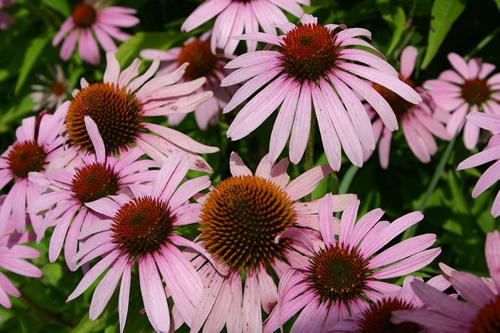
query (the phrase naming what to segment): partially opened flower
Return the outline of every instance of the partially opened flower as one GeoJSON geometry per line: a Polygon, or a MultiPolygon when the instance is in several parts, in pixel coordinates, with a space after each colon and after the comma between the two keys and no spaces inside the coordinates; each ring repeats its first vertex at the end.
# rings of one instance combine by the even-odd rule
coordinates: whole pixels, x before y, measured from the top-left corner
{"type": "MultiPolygon", "coordinates": [[[[490,140],[486,148],[482,151],[468,158],[460,163],[457,170],[461,170],[475,167],[495,161],[483,174],[479,179],[472,193],[473,198],[477,197],[486,190],[498,182],[500,178],[500,114],[487,114],[476,112],[474,112],[467,116],[467,121],[475,126],[491,131],[495,134],[490,140]]],[[[490,213],[495,217],[500,216],[500,192],[498,192],[495,199],[490,213]]]]}
{"type": "MultiPolygon", "coordinates": [[[[205,285],[205,290],[193,321],[190,325],[192,331],[198,331],[204,325],[204,332],[219,332],[226,326],[228,332],[260,332],[262,328],[262,310],[269,313],[277,302],[277,287],[274,280],[285,273],[287,269],[302,257],[297,251],[297,246],[305,239],[316,233],[315,229],[319,228],[317,218],[318,202],[300,202],[299,200],[312,192],[322,179],[332,171],[328,166],[322,166],[311,169],[289,183],[289,176],[287,172],[288,160],[284,159],[276,164],[272,163],[267,156],[262,159],[254,175],[247,167],[234,152],[231,157],[230,166],[232,177],[225,179],[214,188],[203,201],[200,225],[201,234],[198,238],[220,267],[228,271],[226,276],[219,274],[214,267],[203,258],[194,258],[205,285]]],[[[342,210],[348,202],[354,199],[352,195],[332,197],[336,210],[342,210]]]]}
{"type": "MultiPolygon", "coordinates": [[[[252,0],[206,0],[186,19],[181,28],[184,31],[190,31],[200,26],[215,17],[216,18],[211,39],[211,48],[214,53],[217,48],[224,49],[224,54],[233,54],[240,42],[232,37],[241,35],[243,32],[248,33],[256,33],[261,30],[273,35],[277,35],[276,26],[287,24],[288,20],[283,11],[284,10],[298,17],[302,16],[303,10],[299,5],[309,5],[311,0],[260,0],[256,1],[252,0]]],[[[255,51],[257,42],[248,40],[246,44],[248,51],[255,51]]]]}
{"type": "Polygon", "coordinates": [[[496,333],[500,331],[500,232],[494,231],[487,235],[485,250],[486,261],[491,275],[491,279],[485,279],[466,272],[452,271],[449,277],[449,281],[453,287],[465,301],[458,300],[434,288],[419,281],[412,282],[413,291],[425,305],[424,309],[401,311],[394,314],[394,322],[408,321],[416,323],[434,332],[453,333],[496,333]]]}
{"type": "Polygon", "coordinates": [[[0,0],[0,30],[4,30],[8,28],[15,20],[13,17],[6,12],[1,10],[7,7],[11,6],[15,4],[15,0],[0,0]]]}
{"type": "Polygon", "coordinates": [[[500,114],[500,73],[492,74],[495,69],[495,65],[484,62],[476,58],[467,61],[455,53],[451,53],[447,56],[454,69],[442,72],[437,80],[429,80],[424,83],[424,87],[429,91],[437,105],[442,108],[453,113],[449,120],[447,127],[448,132],[452,135],[456,134],[461,130],[465,122],[464,133],[464,140],[465,146],[469,149],[476,147],[481,129],[471,122],[465,120],[467,113],[477,111],[493,114],[500,114]]]}
{"type": "MultiPolygon", "coordinates": [[[[130,193],[131,187],[153,181],[157,175],[158,164],[151,160],[142,160],[143,152],[137,148],[133,148],[121,154],[118,158],[107,156],[102,139],[93,120],[86,115],[85,123],[96,153],[83,155],[81,164],[73,170],[57,169],[47,173],[44,181],[48,182],[49,191],[39,196],[29,203],[29,209],[32,213],[43,214],[44,216],[41,227],[37,235],[38,239],[42,238],[45,231],[48,227],[56,225],[50,241],[49,252],[49,259],[52,263],[58,258],[63,246],[66,263],[71,270],[76,270],[75,257],[79,240],[84,240],[88,235],[81,233],[81,229],[88,229],[95,225],[99,225],[104,217],[84,205],[106,197],[111,197],[124,193],[130,193]]],[[[85,262],[104,254],[106,249],[95,251],[89,256],[85,258],[85,262]]]]}
{"type": "Polygon", "coordinates": [[[33,91],[30,96],[35,103],[34,110],[41,110],[47,108],[51,110],[60,106],[69,97],[71,92],[69,84],[60,65],[49,67],[49,75],[43,75],[41,74],[37,76],[41,82],[38,84],[33,84],[31,87],[33,91]]]}
{"type": "MultiPolygon", "coordinates": [[[[180,251],[179,247],[186,247],[196,251],[204,252],[199,246],[178,234],[183,226],[198,222],[201,204],[188,202],[194,195],[210,186],[209,178],[204,176],[184,181],[190,163],[184,153],[175,153],[169,157],[158,173],[157,177],[151,185],[135,189],[130,197],[123,194],[112,197],[107,197],[85,204],[91,209],[107,217],[108,219],[83,227],[81,233],[89,238],[79,249],[76,256],[80,265],[90,261],[98,251],[102,259],[87,272],[68,300],[76,298],[86,290],[107,270],[95,289],[90,306],[89,315],[92,320],[96,319],[103,311],[121,280],[118,304],[120,331],[123,331],[127,315],[132,270],[137,262],[141,293],[146,314],[155,331],[170,332],[170,317],[164,281],[168,292],[182,318],[189,323],[194,312],[193,307],[200,302],[203,286],[199,276],[188,260],[180,251]]],[[[141,174],[137,174],[137,178],[141,179],[141,174]]]]}
{"type": "MultiPolygon", "coordinates": [[[[152,60],[158,59],[162,62],[162,66],[158,73],[160,75],[173,72],[185,63],[190,63],[184,74],[184,81],[194,80],[205,76],[207,80],[202,88],[208,91],[212,91],[214,96],[201,104],[197,107],[194,113],[195,118],[198,125],[201,129],[206,129],[209,124],[213,125],[217,123],[219,113],[229,100],[232,94],[231,89],[223,88],[220,85],[222,80],[226,75],[224,68],[226,58],[221,53],[212,53],[208,40],[210,33],[206,33],[199,39],[191,38],[181,47],[175,47],[168,51],[164,51],[151,49],[146,49],[141,52],[141,57],[152,60]]],[[[188,114],[174,114],[168,116],[170,124],[174,126],[179,124],[188,114]]]]}
{"type": "Polygon", "coordinates": [[[280,282],[278,304],[265,323],[264,332],[273,332],[300,311],[291,331],[302,332],[306,331],[311,333],[328,331],[334,324],[367,307],[368,301],[377,301],[381,295],[398,291],[400,287],[391,283],[383,281],[413,273],[431,263],[440,252],[440,248],[430,248],[436,240],[436,234],[426,234],[410,238],[381,250],[405,230],[420,221],[424,216],[418,211],[403,216],[390,223],[386,221],[379,221],[384,213],[380,208],[370,211],[355,223],[359,203],[356,199],[343,211],[338,234],[334,229],[334,219],[332,215],[330,194],[323,199],[320,207],[319,218],[322,241],[313,243],[314,248],[306,253],[308,260],[304,263],[296,263],[280,282]]]}
{"type": "Polygon", "coordinates": [[[63,41],[60,52],[60,57],[64,60],[68,60],[73,52],[77,43],[80,56],[85,62],[95,65],[100,64],[100,52],[96,40],[106,52],[114,52],[117,48],[113,39],[123,41],[129,38],[129,34],[122,31],[121,28],[134,26],[139,23],[139,19],[134,16],[136,10],[132,8],[116,6],[103,7],[104,1],[89,0],[85,0],[75,5],[73,9],[72,15],[65,20],[60,29],[52,41],[54,47],[63,41]]]}
{"type": "MultiPolygon", "coordinates": [[[[415,105],[408,102],[392,91],[378,84],[372,85],[386,100],[391,106],[402,127],[404,136],[410,148],[414,154],[421,162],[426,163],[430,162],[432,156],[437,152],[438,148],[434,136],[438,137],[445,140],[449,140],[450,136],[445,127],[436,114],[439,113],[435,104],[430,95],[423,89],[415,85],[410,78],[416,65],[417,55],[417,49],[412,46],[408,46],[403,51],[401,57],[399,78],[417,91],[422,100],[419,104],[415,105]]],[[[373,124],[375,139],[378,143],[379,160],[382,168],[386,169],[389,164],[390,149],[393,133],[391,129],[384,126],[383,121],[377,117],[371,106],[368,111],[374,116],[375,120],[373,124]]]]}
{"type": "MultiPolygon", "coordinates": [[[[425,332],[424,328],[417,324],[409,322],[401,322],[397,324],[392,322],[392,315],[394,311],[417,309],[423,307],[424,305],[412,290],[410,283],[416,279],[422,280],[411,276],[405,279],[402,288],[397,291],[379,295],[379,297],[371,303],[360,309],[355,313],[351,313],[350,317],[335,324],[330,332],[354,332],[393,333],[401,332],[402,333],[421,333],[425,332]]],[[[425,283],[441,291],[448,288],[450,284],[443,275],[440,275],[430,279],[425,283]]]]}
{"type": "MultiPolygon", "coordinates": [[[[63,145],[65,141],[64,137],[60,135],[63,127],[63,116],[61,111],[53,115],[45,114],[37,118],[33,116],[23,119],[22,124],[16,131],[16,141],[0,156],[0,189],[4,189],[6,185],[11,184],[4,202],[0,209],[0,221],[12,220],[16,227],[16,231],[20,233],[24,232],[28,221],[27,210],[27,205],[40,195],[44,189],[44,187],[29,180],[29,173],[34,172],[45,173],[55,167],[64,167],[68,160],[59,160],[64,150],[63,145]]],[[[40,218],[30,212],[29,218],[36,232],[40,224],[40,218]]],[[[2,227],[0,224],[0,232],[2,227]]]]}
{"type": "Polygon", "coordinates": [[[300,25],[286,24],[282,28],[285,34],[279,37],[269,34],[249,34],[241,37],[250,40],[257,40],[273,45],[272,49],[247,53],[229,62],[226,68],[237,69],[222,81],[222,86],[229,86],[247,81],[235,94],[223,111],[228,112],[244,104],[226,133],[233,140],[238,140],[248,135],[266,120],[275,110],[279,110],[270,138],[270,159],[275,161],[286,145],[289,138],[289,155],[292,163],[299,163],[305,151],[311,128],[312,109],[317,120],[324,149],[330,165],[334,170],[340,169],[342,148],[353,164],[359,166],[363,165],[363,151],[374,149],[375,143],[371,122],[360,100],[365,99],[375,110],[389,129],[398,129],[397,119],[388,102],[371,86],[371,82],[381,85],[413,104],[421,102],[419,94],[398,78],[398,73],[378,55],[377,51],[363,38],[371,38],[371,33],[365,29],[357,28],[348,29],[338,25],[319,25],[315,16],[303,15],[300,25]]]}
{"type": "Polygon", "coordinates": [[[136,58],[129,67],[122,71],[114,53],[108,53],[103,82],[89,84],[82,78],[80,90],[75,92],[66,113],[65,123],[70,143],[81,151],[93,151],[93,146],[84,121],[85,116],[89,116],[96,123],[108,155],[124,151],[133,146],[137,146],[150,157],[162,163],[171,152],[182,151],[188,153],[192,168],[203,170],[211,170],[207,163],[196,154],[217,152],[218,148],[202,145],[184,134],[153,122],[150,117],[190,113],[212,96],[212,92],[198,92],[205,82],[205,78],[179,83],[185,73],[187,63],[170,73],[153,77],[159,67],[159,59],[155,60],[143,74],[139,75],[140,60],[136,58]]]}

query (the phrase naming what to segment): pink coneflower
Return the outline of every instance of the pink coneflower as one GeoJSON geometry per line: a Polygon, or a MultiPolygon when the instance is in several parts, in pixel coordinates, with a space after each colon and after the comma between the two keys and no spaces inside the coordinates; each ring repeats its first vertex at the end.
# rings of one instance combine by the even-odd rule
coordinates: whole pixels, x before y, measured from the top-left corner
{"type": "Polygon", "coordinates": [[[207,100],[212,96],[212,92],[197,92],[205,82],[205,78],[179,83],[185,73],[187,63],[170,73],[153,77],[159,67],[160,61],[156,58],[144,74],[139,75],[140,60],[136,58],[129,67],[122,71],[114,53],[107,53],[107,68],[104,74],[104,82],[89,84],[85,79],[81,79],[81,90],[76,90],[66,115],[65,123],[69,140],[72,145],[83,151],[93,151],[92,143],[86,129],[84,121],[85,116],[91,117],[95,122],[102,137],[107,154],[122,152],[135,145],[152,158],[163,164],[167,156],[174,151],[185,151],[189,156],[192,168],[202,170],[211,170],[207,163],[196,154],[217,152],[218,148],[202,145],[184,134],[164,126],[155,123],[147,118],[157,116],[168,116],[174,114],[186,114],[194,111],[199,105],[207,100]]]}
{"type": "MultiPolygon", "coordinates": [[[[201,211],[200,232],[199,240],[220,266],[229,272],[226,276],[221,275],[203,258],[195,258],[194,261],[205,284],[205,290],[193,321],[190,326],[193,331],[198,331],[204,324],[204,332],[220,332],[225,325],[228,332],[260,332],[262,328],[261,308],[268,314],[277,302],[277,287],[274,281],[275,276],[282,276],[294,261],[300,260],[300,254],[295,255],[296,246],[316,232],[314,228],[319,228],[317,218],[318,202],[299,202],[298,200],[311,193],[321,180],[332,171],[328,166],[322,166],[311,169],[289,183],[289,177],[287,173],[288,160],[284,159],[274,165],[267,156],[261,160],[254,175],[244,164],[237,154],[232,153],[230,167],[232,176],[218,184],[205,199],[201,211]],[[276,241],[279,236],[283,238],[280,242],[276,241]]],[[[342,210],[348,202],[354,200],[353,194],[331,198],[336,210],[342,210]]]]}
{"type": "MultiPolygon", "coordinates": [[[[27,205],[40,195],[44,188],[38,184],[31,181],[28,176],[32,172],[46,173],[56,165],[60,164],[59,158],[63,152],[63,145],[65,140],[61,135],[63,120],[62,114],[65,104],[62,105],[60,111],[53,115],[46,114],[39,117],[30,117],[23,119],[22,124],[16,131],[16,142],[5,151],[0,158],[0,190],[8,184],[12,185],[0,210],[0,221],[5,221],[10,218],[15,223],[17,232],[21,233],[25,231],[27,219],[27,205]]],[[[37,233],[40,218],[30,212],[29,217],[37,233]]]]}
{"type": "MultiPolygon", "coordinates": [[[[156,178],[157,171],[152,168],[157,167],[157,163],[151,160],[142,160],[143,152],[137,148],[133,148],[123,153],[117,158],[107,156],[102,139],[93,120],[89,116],[85,117],[86,128],[92,141],[96,155],[92,154],[83,156],[81,165],[71,171],[63,170],[53,170],[47,174],[50,192],[41,195],[29,204],[29,209],[32,213],[43,214],[42,228],[37,236],[41,239],[47,227],[55,226],[49,248],[49,259],[51,263],[57,260],[64,244],[64,254],[67,265],[72,271],[78,267],[74,260],[79,239],[85,239],[87,235],[81,233],[81,229],[88,229],[100,224],[103,218],[84,205],[106,197],[110,198],[125,193],[129,193],[131,187],[152,181],[156,178]]],[[[106,247],[92,253],[85,261],[89,261],[108,251],[106,247]]]]}
{"type": "Polygon", "coordinates": [[[13,17],[6,12],[2,11],[1,9],[11,6],[15,4],[15,0],[0,0],[0,26],[0,30],[4,30],[8,28],[15,20],[13,17]]]}
{"type": "MultiPolygon", "coordinates": [[[[420,301],[411,288],[410,283],[416,279],[421,280],[421,278],[409,277],[405,278],[402,288],[400,290],[381,295],[375,300],[364,308],[358,309],[358,313],[352,314],[350,318],[334,324],[332,332],[349,332],[366,333],[370,332],[377,333],[395,333],[399,332],[406,333],[422,333],[426,331],[418,324],[406,322],[395,324],[391,321],[393,312],[400,310],[417,309],[423,307],[424,304],[420,301]]],[[[441,291],[448,288],[451,284],[441,275],[428,279],[427,284],[441,291]]]]}
{"type": "MultiPolygon", "coordinates": [[[[479,128],[491,131],[495,134],[490,140],[486,148],[482,151],[468,158],[459,164],[458,170],[461,170],[476,167],[480,165],[494,161],[497,161],[487,169],[479,179],[472,193],[473,198],[477,197],[487,189],[496,183],[500,178],[500,115],[492,114],[487,114],[476,112],[472,112],[467,117],[467,123],[470,123],[479,128]]],[[[490,213],[495,217],[500,216],[500,192],[498,192],[495,199],[490,213]]]]}
{"type": "MultiPolygon", "coordinates": [[[[287,25],[289,21],[282,10],[286,11],[297,17],[301,17],[303,13],[303,9],[299,5],[310,5],[310,0],[207,0],[196,9],[186,20],[182,25],[181,30],[186,31],[190,31],[200,26],[206,22],[217,16],[213,29],[211,40],[211,48],[214,53],[217,48],[224,49],[224,53],[230,55],[234,53],[239,43],[240,42],[232,37],[241,35],[245,30],[245,33],[258,33],[261,27],[266,34],[277,35],[276,26],[287,25]]],[[[246,42],[248,51],[255,51],[257,42],[249,40],[246,42]]]]}
{"type": "MultiPolygon", "coordinates": [[[[37,278],[42,277],[42,271],[37,267],[26,260],[38,258],[41,254],[36,250],[24,244],[34,240],[34,235],[28,232],[24,233],[15,233],[15,225],[6,220],[2,220],[4,227],[4,232],[0,238],[0,268],[4,271],[9,271],[23,276],[37,278]]],[[[9,296],[20,297],[21,293],[3,272],[0,272],[0,305],[7,308],[12,306],[9,296]]]]}
{"type": "Polygon", "coordinates": [[[399,218],[393,222],[379,221],[384,212],[380,209],[372,210],[355,223],[359,201],[351,202],[342,215],[338,237],[334,229],[330,195],[326,195],[321,203],[319,215],[319,221],[322,241],[312,244],[313,249],[303,251],[308,258],[306,262],[297,262],[280,282],[278,303],[266,321],[264,332],[273,332],[302,309],[293,326],[292,331],[301,332],[306,331],[310,333],[328,331],[334,323],[346,318],[349,314],[365,308],[368,300],[376,302],[380,295],[397,291],[400,287],[381,280],[391,279],[415,272],[433,261],[440,252],[440,248],[429,249],[437,238],[433,233],[413,237],[389,247],[377,254],[377,252],[405,230],[421,220],[424,216],[419,212],[413,212],[399,218]]]}
{"type": "MultiPolygon", "coordinates": [[[[417,55],[417,49],[412,46],[408,46],[403,51],[401,57],[399,78],[417,91],[423,100],[419,104],[415,105],[408,102],[390,90],[378,84],[372,86],[384,97],[391,107],[402,126],[403,133],[410,148],[414,154],[421,162],[426,163],[430,162],[431,156],[436,153],[438,148],[433,135],[445,140],[449,140],[450,136],[442,122],[435,116],[436,110],[436,106],[431,97],[427,92],[413,83],[410,78],[416,65],[417,55]]],[[[389,164],[390,149],[393,133],[391,129],[384,126],[382,120],[375,115],[373,108],[369,107],[370,113],[374,115],[375,119],[373,125],[375,140],[379,142],[379,160],[382,168],[386,169],[389,164]]]]}
{"type": "Polygon", "coordinates": [[[451,284],[463,298],[465,302],[453,298],[419,281],[412,282],[412,288],[415,293],[425,305],[425,309],[396,312],[392,321],[397,322],[404,321],[413,322],[427,328],[433,332],[454,333],[495,333],[500,332],[500,240],[500,234],[497,230],[487,235],[485,250],[486,261],[491,275],[491,279],[482,278],[467,272],[452,271],[448,277],[451,284]]]}
{"type": "MultiPolygon", "coordinates": [[[[472,59],[467,62],[461,57],[454,53],[449,53],[448,58],[454,70],[447,70],[441,73],[438,79],[426,81],[423,86],[429,91],[437,105],[442,108],[453,113],[449,120],[447,127],[448,132],[452,135],[458,134],[464,124],[465,117],[468,112],[481,111],[492,114],[500,114],[500,73],[492,74],[495,69],[495,65],[483,62],[479,59],[472,59]]],[[[472,123],[467,121],[464,128],[464,140],[465,146],[469,149],[475,148],[479,139],[480,129],[472,123]]]]}
{"type": "MultiPolygon", "coordinates": [[[[206,33],[199,39],[191,38],[181,47],[177,47],[167,51],[148,49],[142,51],[141,56],[149,60],[160,59],[163,63],[158,75],[165,73],[171,73],[184,64],[189,63],[184,74],[184,80],[188,81],[195,80],[202,77],[206,77],[207,81],[202,88],[208,91],[212,91],[214,96],[198,106],[194,113],[195,118],[198,125],[203,130],[207,128],[209,124],[212,125],[217,124],[219,111],[225,106],[230,99],[232,94],[231,90],[220,87],[221,81],[226,75],[224,68],[226,57],[219,53],[212,53],[209,43],[207,40],[211,33],[206,33]]],[[[174,126],[179,124],[186,116],[186,114],[169,115],[169,123],[174,126]]]]}
{"type": "MultiPolygon", "coordinates": [[[[131,273],[137,262],[142,297],[146,313],[155,331],[170,332],[170,317],[166,293],[162,280],[166,281],[166,289],[172,297],[178,312],[186,322],[190,324],[194,310],[194,306],[200,302],[203,286],[199,276],[178,247],[184,247],[203,252],[199,246],[178,234],[179,228],[199,221],[200,203],[189,203],[190,198],[210,186],[209,178],[204,176],[183,182],[188,170],[189,162],[184,153],[175,153],[170,156],[160,170],[156,179],[151,185],[135,190],[130,196],[122,195],[107,197],[86,204],[89,208],[109,218],[81,229],[82,235],[89,237],[79,250],[76,256],[80,265],[90,261],[97,251],[103,258],[87,272],[80,283],[69,297],[68,301],[80,296],[105,270],[110,268],[95,289],[90,306],[89,315],[92,321],[101,314],[121,279],[118,308],[121,332],[124,328],[128,310],[131,273]]],[[[141,179],[141,174],[137,174],[137,178],[141,179]]]]}
{"type": "Polygon", "coordinates": [[[38,79],[42,82],[32,85],[31,88],[34,91],[29,95],[35,103],[34,110],[41,110],[47,108],[51,110],[59,107],[70,96],[71,90],[68,82],[60,65],[49,67],[49,75],[38,75],[38,79]]]}
{"type": "Polygon", "coordinates": [[[280,155],[290,136],[289,153],[291,162],[296,164],[301,160],[307,145],[311,124],[311,112],[313,105],[322,141],[330,165],[335,171],[341,167],[341,146],[350,160],[357,166],[363,165],[363,150],[374,150],[375,144],[371,122],[359,98],[365,99],[380,116],[386,126],[394,131],[398,126],[396,116],[387,102],[369,83],[374,82],[394,92],[411,103],[419,103],[422,97],[398,77],[397,72],[376,54],[376,50],[363,39],[372,36],[369,31],[359,28],[347,29],[338,25],[320,25],[314,16],[304,15],[299,26],[288,24],[282,28],[286,35],[277,37],[270,34],[251,34],[241,38],[260,41],[273,45],[274,49],[247,53],[228,63],[227,68],[231,69],[240,68],[223,79],[222,86],[228,86],[247,81],[236,93],[223,111],[229,112],[250,98],[241,109],[226,133],[233,140],[241,139],[261,125],[276,109],[280,108],[270,139],[270,157],[273,161],[280,155]]]}
{"type": "Polygon", "coordinates": [[[130,36],[119,28],[136,26],[140,20],[134,16],[136,10],[132,8],[117,6],[103,7],[103,1],[89,0],[85,0],[76,5],[73,10],[71,17],[67,18],[54,38],[52,43],[55,47],[64,39],[60,52],[60,57],[64,60],[68,60],[73,52],[78,40],[78,50],[82,60],[91,64],[96,65],[100,63],[100,54],[96,39],[98,40],[102,47],[107,52],[114,52],[117,48],[113,40],[125,41],[130,36]]]}

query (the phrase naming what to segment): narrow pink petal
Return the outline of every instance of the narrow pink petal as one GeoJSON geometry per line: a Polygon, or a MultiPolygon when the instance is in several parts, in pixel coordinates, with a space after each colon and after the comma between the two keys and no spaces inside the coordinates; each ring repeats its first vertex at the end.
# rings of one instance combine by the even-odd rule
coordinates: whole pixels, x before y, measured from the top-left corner
{"type": "Polygon", "coordinates": [[[323,242],[327,245],[334,245],[335,243],[334,218],[333,220],[332,193],[328,193],[321,201],[319,215],[319,225],[323,242]]]}
{"type": "Polygon", "coordinates": [[[417,56],[418,52],[416,48],[413,46],[407,46],[403,51],[401,55],[401,59],[400,68],[401,73],[404,78],[410,78],[412,74],[416,64],[417,56]]]}
{"type": "Polygon", "coordinates": [[[100,60],[100,56],[97,44],[90,30],[91,29],[83,29],[80,34],[79,47],[79,52],[81,57],[84,61],[89,63],[95,65],[99,64],[100,60]]]}
{"type": "Polygon", "coordinates": [[[87,131],[90,138],[94,147],[96,158],[97,163],[104,163],[106,158],[106,153],[105,149],[104,142],[99,132],[97,125],[91,117],[85,115],[84,119],[87,131]]]}
{"type": "Polygon", "coordinates": [[[230,156],[230,167],[231,175],[234,176],[240,176],[253,175],[253,174],[250,169],[246,166],[240,157],[236,152],[232,152],[230,156]]]}
{"type": "Polygon", "coordinates": [[[497,183],[500,178],[500,160],[499,160],[487,169],[481,176],[475,186],[472,193],[472,197],[475,198],[479,196],[483,192],[490,187],[496,183],[497,183]]]}
{"type": "Polygon", "coordinates": [[[205,2],[195,9],[187,19],[183,22],[181,29],[183,31],[190,31],[198,27],[211,19],[216,16],[226,8],[231,2],[231,0],[211,0],[205,2]]]}
{"type": "Polygon", "coordinates": [[[106,83],[117,84],[120,74],[120,65],[114,53],[110,52],[109,51],[106,55],[106,59],[107,63],[106,65],[106,69],[104,73],[103,81],[106,83]]]}
{"type": "Polygon", "coordinates": [[[497,286],[500,286],[500,231],[494,231],[487,234],[485,248],[485,255],[490,274],[491,277],[495,282],[497,286]]]}
{"type": "Polygon", "coordinates": [[[453,287],[465,300],[481,307],[495,299],[496,296],[484,281],[479,277],[467,272],[459,272],[457,271],[452,273],[449,279],[453,287]]]}
{"type": "Polygon", "coordinates": [[[300,112],[295,112],[295,118],[293,122],[293,127],[291,133],[289,148],[290,161],[295,164],[299,163],[303,156],[306,149],[309,138],[311,123],[311,112],[312,108],[311,91],[310,85],[307,83],[303,83],[301,87],[300,95],[297,103],[296,110],[300,112]]]}
{"type": "Polygon", "coordinates": [[[243,302],[243,327],[245,332],[261,332],[262,328],[261,302],[260,298],[259,285],[256,273],[250,271],[247,275],[245,284],[243,302]]]}
{"type": "Polygon", "coordinates": [[[260,267],[258,274],[258,281],[260,293],[260,298],[262,305],[262,307],[266,313],[270,313],[273,308],[277,302],[277,287],[271,276],[267,273],[265,267],[260,267]]]}
{"type": "Polygon", "coordinates": [[[285,189],[289,196],[291,200],[297,200],[311,193],[322,180],[333,171],[328,165],[323,165],[321,166],[315,167],[307,171],[292,181],[285,189]]]}
{"type": "Polygon", "coordinates": [[[451,53],[448,55],[448,59],[454,68],[458,72],[459,72],[462,77],[466,79],[470,79],[472,78],[468,67],[467,64],[464,59],[457,54],[455,53],[451,53]]]}
{"type": "Polygon", "coordinates": [[[471,168],[493,161],[500,158],[500,144],[491,148],[488,148],[476,154],[471,156],[459,164],[457,169],[460,170],[471,168]]]}
{"type": "Polygon", "coordinates": [[[64,61],[68,60],[73,52],[76,45],[77,40],[79,31],[77,30],[73,30],[66,38],[62,46],[60,51],[60,55],[61,59],[66,60],[64,61]]]}
{"type": "Polygon", "coordinates": [[[419,253],[407,258],[400,261],[399,262],[384,268],[377,272],[372,275],[374,279],[388,279],[403,276],[417,271],[431,263],[441,252],[441,248],[435,248],[419,252],[419,253]]]}

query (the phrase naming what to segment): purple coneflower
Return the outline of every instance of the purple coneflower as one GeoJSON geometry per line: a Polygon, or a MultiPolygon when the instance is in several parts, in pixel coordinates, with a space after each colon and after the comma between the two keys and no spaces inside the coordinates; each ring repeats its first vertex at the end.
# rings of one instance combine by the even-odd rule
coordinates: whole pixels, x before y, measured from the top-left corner
{"type": "Polygon", "coordinates": [[[15,0],[0,0],[0,30],[4,30],[8,28],[15,20],[13,17],[6,12],[1,10],[7,7],[11,6],[15,4],[15,0]]]}
{"type": "Polygon", "coordinates": [[[41,74],[37,76],[41,82],[38,84],[33,84],[30,88],[34,91],[29,95],[35,103],[34,110],[41,110],[46,109],[52,110],[58,108],[63,102],[67,100],[71,92],[69,84],[60,65],[49,67],[49,75],[47,76],[41,74]]]}

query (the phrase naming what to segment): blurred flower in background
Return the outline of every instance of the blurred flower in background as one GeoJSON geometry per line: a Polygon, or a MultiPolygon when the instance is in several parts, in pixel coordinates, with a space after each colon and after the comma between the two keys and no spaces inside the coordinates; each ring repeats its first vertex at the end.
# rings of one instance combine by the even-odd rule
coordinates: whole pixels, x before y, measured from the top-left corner
{"type": "Polygon", "coordinates": [[[45,109],[48,109],[53,111],[57,108],[70,96],[71,89],[60,64],[48,67],[48,75],[39,74],[37,76],[41,83],[34,84],[30,87],[34,91],[30,95],[35,104],[34,109],[38,111],[45,109]]]}
{"type": "Polygon", "coordinates": [[[8,28],[15,20],[15,19],[6,12],[1,10],[15,4],[15,0],[0,0],[0,30],[4,30],[8,28]]]}

